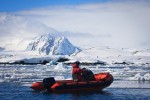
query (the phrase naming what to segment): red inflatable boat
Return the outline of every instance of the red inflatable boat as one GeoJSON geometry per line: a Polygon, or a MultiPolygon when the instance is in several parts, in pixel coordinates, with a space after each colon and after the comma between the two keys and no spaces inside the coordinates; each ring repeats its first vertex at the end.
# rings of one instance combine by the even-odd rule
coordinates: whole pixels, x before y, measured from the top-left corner
{"type": "Polygon", "coordinates": [[[55,81],[54,78],[52,78],[49,80],[47,80],[51,83],[47,83],[49,84],[45,86],[45,83],[41,82],[36,82],[32,84],[31,88],[36,91],[39,91],[47,89],[51,92],[56,92],[54,93],[61,92],[69,92],[73,91],[71,92],[76,91],[76,92],[79,91],[90,91],[101,90],[109,86],[110,86],[110,85],[113,81],[113,76],[111,74],[107,73],[99,73],[94,75],[95,79],[94,81],[89,81],[75,82],[72,80],[60,80],[55,81]]]}

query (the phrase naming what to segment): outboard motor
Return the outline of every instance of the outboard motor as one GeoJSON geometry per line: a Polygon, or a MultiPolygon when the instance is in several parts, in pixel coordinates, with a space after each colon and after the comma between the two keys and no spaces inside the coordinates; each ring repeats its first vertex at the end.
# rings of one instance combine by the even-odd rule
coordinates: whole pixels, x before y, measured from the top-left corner
{"type": "Polygon", "coordinates": [[[55,77],[52,77],[48,78],[44,78],[43,80],[43,84],[45,88],[49,91],[51,86],[56,82],[54,78],[55,77]]]}

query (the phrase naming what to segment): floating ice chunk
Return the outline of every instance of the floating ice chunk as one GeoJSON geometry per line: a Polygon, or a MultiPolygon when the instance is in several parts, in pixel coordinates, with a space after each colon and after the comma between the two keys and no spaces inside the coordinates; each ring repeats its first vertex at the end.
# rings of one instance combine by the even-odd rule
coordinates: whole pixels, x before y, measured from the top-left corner
{"type": "Polygon", "coordinates": [[[144,79],[146,80],[150,80],[150,73],[148,73],[144,75],[144,79]]]}
{"type": "Polygon", "coordinates": [[[130,67],[125,67],[124,70],[127,71],[131,70],[130,67]]]}
{"type": "Polygon", "coordinates": [[[141,74],[139,73],[138,72],[135,76],[135,78],[137,78],[141,77],[141,74]]]}
{"type": "Polygon", "coordinates": [[[64,65],[64,63],[58,63],[56,67],[55,66],[54,70],[58,70],[63,71],[67,69],[67,66],[64,65]]]}
{"type": "Polygon", "coordinates": [[[53,60],[48,63],[45,65],[57,65],[57,62],[53,60]]]}
{"type": "Polygon", "coordinates": [[[133,80],[142,81],[149,81],[150,79],[150,73],[144,74],[146,75],[140,75],[142,74],[138,73],[133,77],[130,77],[129,80],[133,80]]]}
{"type": "Polygon", "coordinates": [[[120,75],[118,76],[123,75],[124,71],[125,70],[120,70],[108,69],[107,72],[109,72],[113,75],[117,76],[120,75]]]}
{"type": "Polygon", "coordinates": [[[64,80],[65,79],[64,76],[55,76],[55,79],[58,80],[64,80]]]}
{"type": "Polygon", "coordinates": [[[145,81],[144,75],[143,77],[140,73],[137,73],[134,77],[135,80],[141,81],[145,81]]]}
{"type": "Polygon", "coordinates": [[[139,73],[138,73],[134,76],[135,80],[139,80],[139,82],[142,78],[143,80],[143,76],[139,73]]]}

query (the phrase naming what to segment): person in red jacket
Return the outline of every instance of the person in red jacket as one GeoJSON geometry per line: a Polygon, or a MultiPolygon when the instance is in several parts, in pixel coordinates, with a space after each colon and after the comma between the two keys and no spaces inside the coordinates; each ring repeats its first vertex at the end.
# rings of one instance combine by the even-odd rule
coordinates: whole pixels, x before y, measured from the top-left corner
{"type": "Polygon", "coordinates": [[[73,67],[72,70],[72,76],[73,80],[79,82],[77,81],[82,81],[83,80],[82,77],[82,72],[83,72],[81,68],[79,67],[80,63],[81,62],[77,61],[73,63],[72,66],[73,67]]]}

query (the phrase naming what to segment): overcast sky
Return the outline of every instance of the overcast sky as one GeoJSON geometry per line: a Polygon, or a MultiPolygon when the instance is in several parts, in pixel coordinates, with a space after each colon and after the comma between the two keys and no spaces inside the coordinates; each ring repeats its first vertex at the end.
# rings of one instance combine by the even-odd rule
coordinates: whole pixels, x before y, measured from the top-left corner
{"type": "Polygon", "coordinates": [[[142,47],[149,48],[150,46],[150,16],[150,2],[147,0],[76,0],[35,0],[22,0],[22,2],[19,0],[1,0],[0,3],[0,48],[6,42],[8,43],[10,39],[7,38],[12,38],[18,41],[18,39],[25,39],[34,37],[41,34],[59,32],[68,37],[71,42],[76,45],[81,46],[87,45],[94,46],[105,46],[125,48],[144,48],[142,47]]]}

